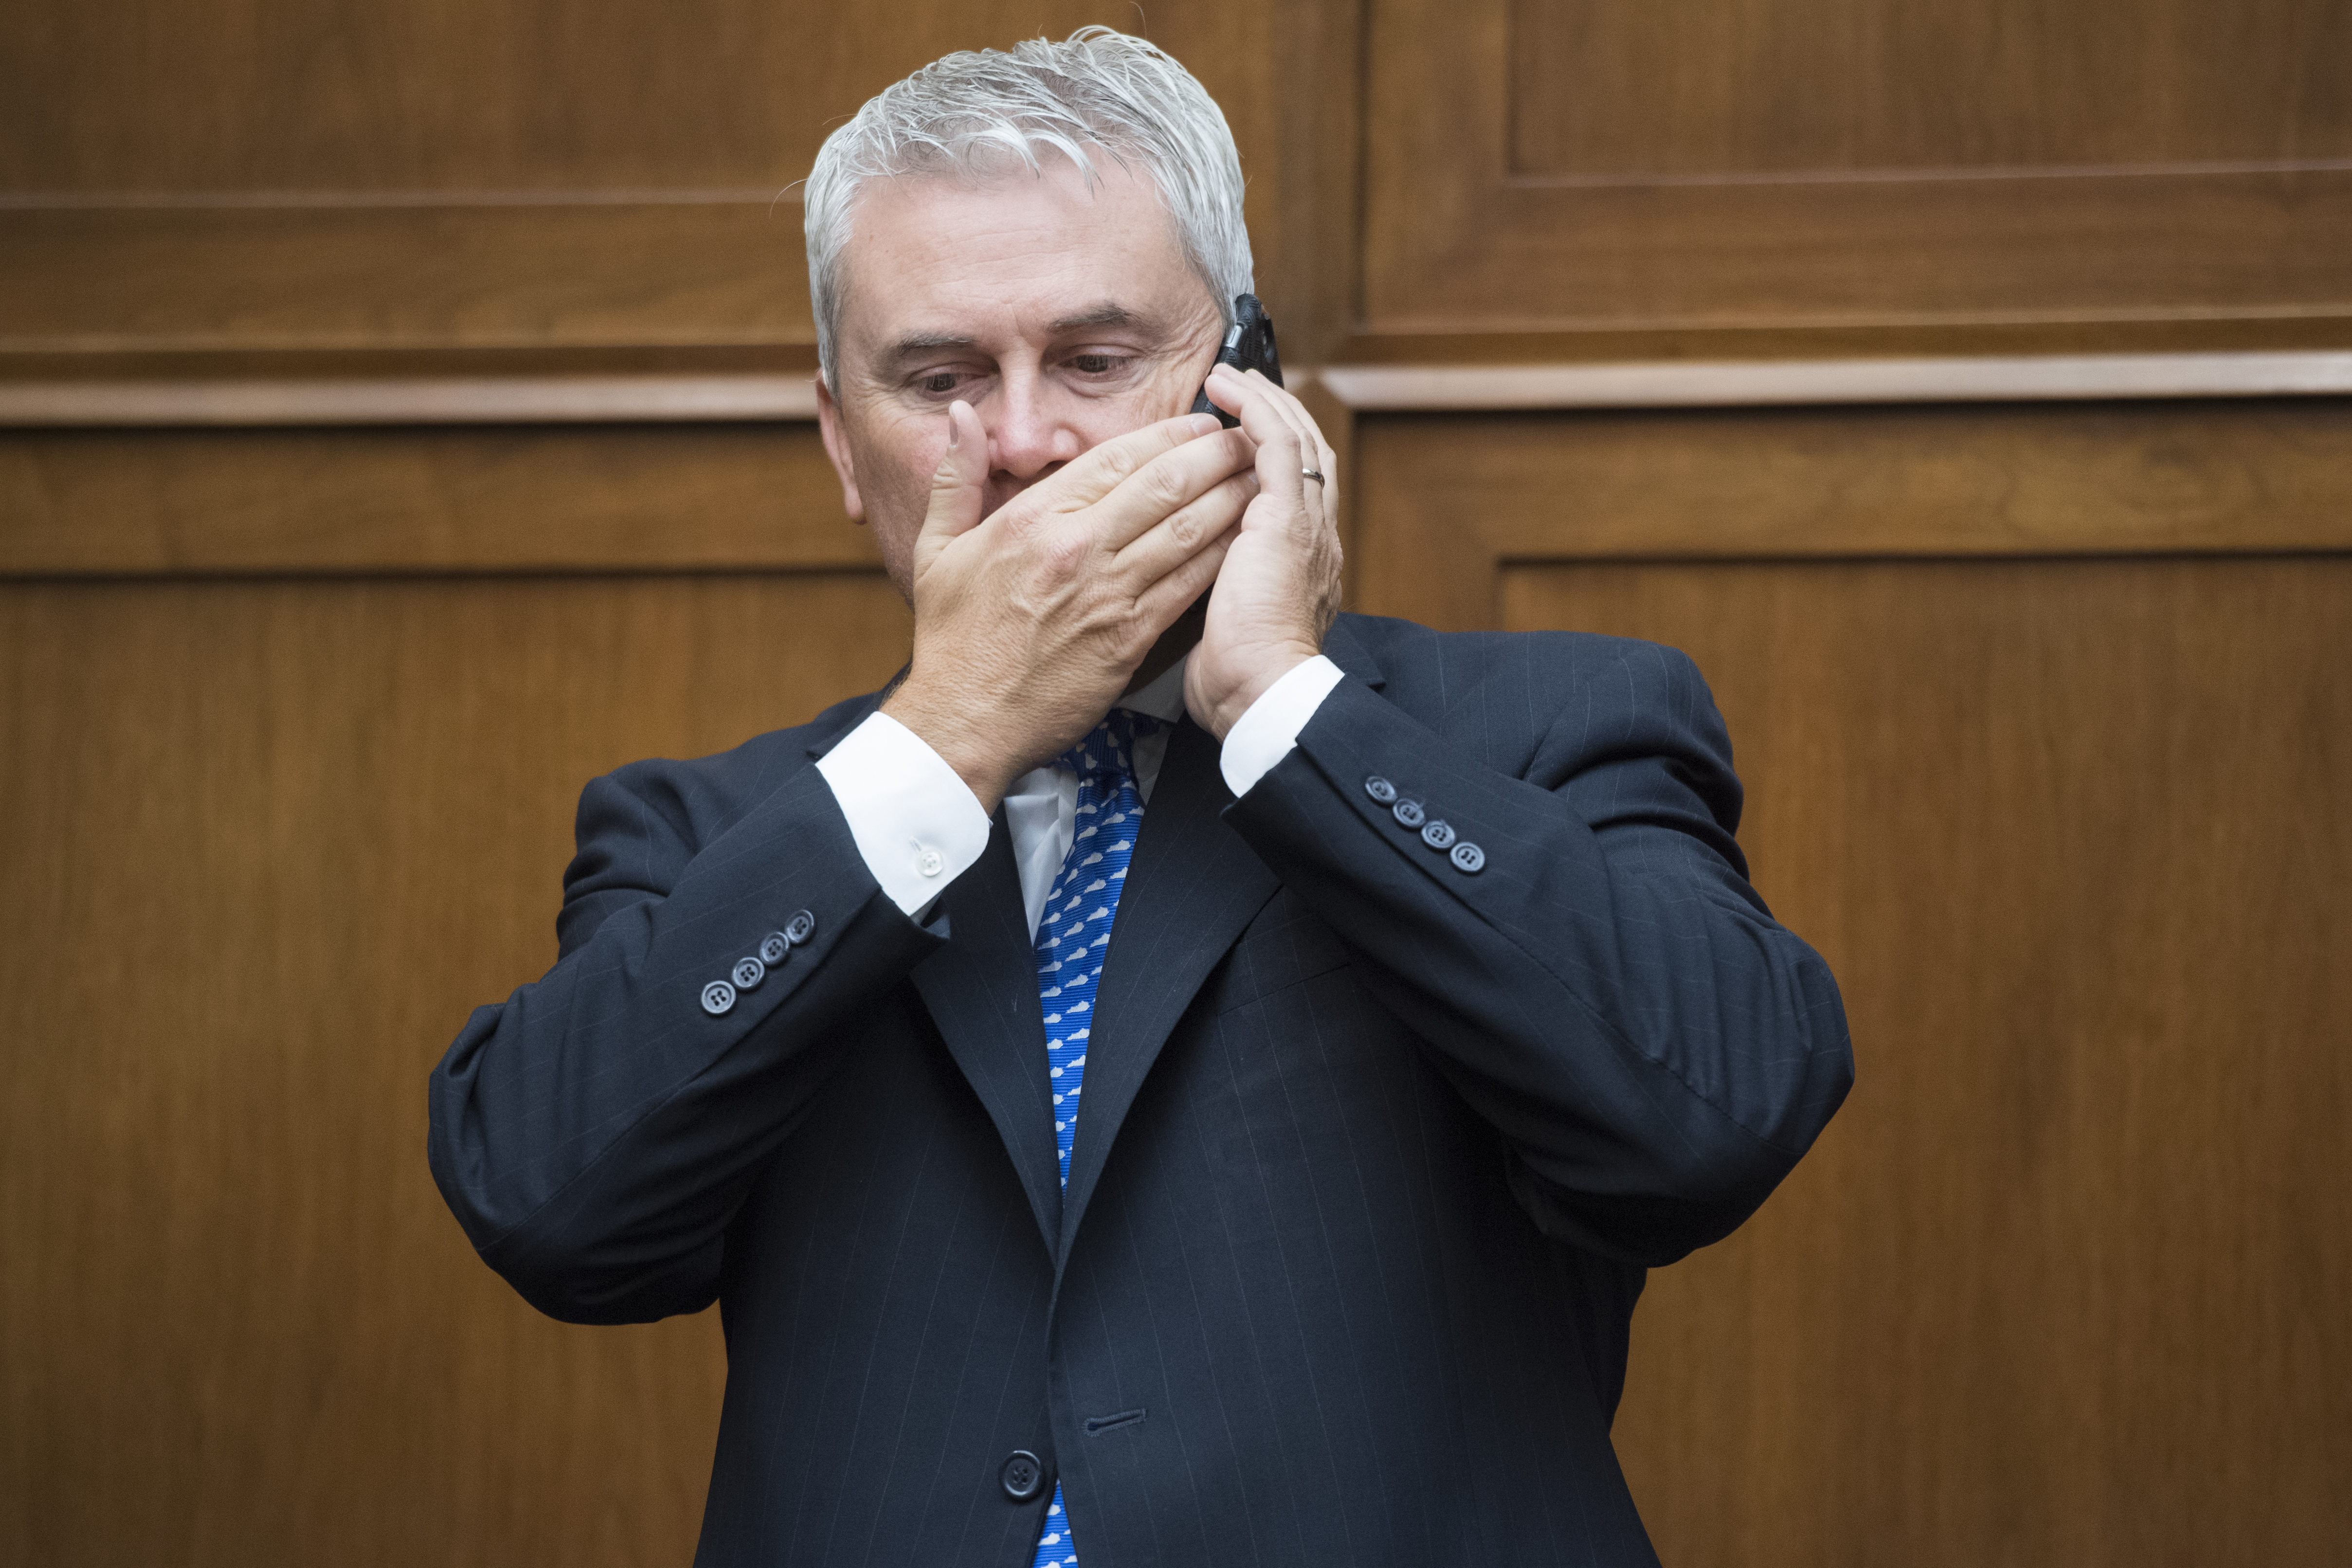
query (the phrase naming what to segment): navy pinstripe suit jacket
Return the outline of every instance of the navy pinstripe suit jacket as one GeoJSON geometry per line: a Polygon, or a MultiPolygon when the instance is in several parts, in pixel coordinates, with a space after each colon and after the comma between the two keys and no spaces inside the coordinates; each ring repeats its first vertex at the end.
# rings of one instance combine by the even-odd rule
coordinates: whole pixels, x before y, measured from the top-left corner
{"type": "Polygon", "coordinates": [[[870,695],[707,760],[634,764],[586,789],[552,971],[472,1016],[431,1082],[432,1169],[479,1253],[542,1311],[582,1322],[646,1320],[721,1302],[730,1371],[698,1562],[708,1565],[1025,1563],[1045,1501],[1013,1502],[999,1480],[1008,1453],[1033,1450],[1063,1482],[1085,1568],[1162,1564],[1622,1564],[1654,1561],[1608,1440],[1643,1271],[1730,1232],[1809,1146],[1851,1082],[1850,1045],[1832,976],[1746,884],[1727,737],[1696,668],[1672,649],[1582,634],[1451,634],[1350,615],[1326,645],[1346,674],[1286,758],[1238,803],[1221,782],[1213,739],[1187,722],[1173,734],[1115,919],[1068,1187],[1059,1186],[1031,943],[1003,821],[981,862],[952,885],[927,929],[879,893],[813,759],[874,708],[870,695]],[[801,908],[816,934],[722,1017],[705,1014],[699,990],[801,908]],[[1380,775],[1485,850],[1484,870],[1465,875],[1365,789],[1380,775]]]}

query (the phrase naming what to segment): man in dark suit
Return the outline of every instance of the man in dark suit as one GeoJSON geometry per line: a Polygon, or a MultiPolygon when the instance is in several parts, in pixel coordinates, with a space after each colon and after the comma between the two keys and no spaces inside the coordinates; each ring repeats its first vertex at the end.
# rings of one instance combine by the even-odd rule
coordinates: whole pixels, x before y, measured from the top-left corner
{"type": "Polygon", "coordinates": [[[1238,164],[1214,104],[1150,46],[1093,29],[1065,43],[946,59],[884,93],[827,142],[807,197],[825,444],[917,620],[911,664],[895,685],[710,759],[634,764],[586,789],[551,971],[470,1019],[432,1082],[434,1174],[483,1257],[543,1311],[577,1322],[631,1322],[722,1304],[730,1375],[698,1562],[732,1563],[1644,1563],[1653,1558],[1608,1442],[1643,1271],[1729,1233],[1787,1173],[1844,1095],[1852,1061],[1833,981],[1745,883],[1727,739],[1696,671],[1671,649],[1579,634],[1441,635],[1402,622],[1339,615],[1332,457],[1303,406],[1261,376],[1216,371],[1207,392],[1239,425],[1185,413],[1249,276],[1238,164]]]}

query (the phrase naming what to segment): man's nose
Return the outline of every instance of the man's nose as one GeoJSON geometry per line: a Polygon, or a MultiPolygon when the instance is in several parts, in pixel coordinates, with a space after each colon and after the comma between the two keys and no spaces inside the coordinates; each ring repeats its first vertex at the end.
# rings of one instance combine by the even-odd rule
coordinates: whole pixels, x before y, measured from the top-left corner
{"type": "Polygon", "coordinates": [[[1085,446],[1079,434],[1050,384],[1035,377],[1006,376],[1002,383],[990,423],[992,468],[1025,485],[1081,455],[1085,446]]]}

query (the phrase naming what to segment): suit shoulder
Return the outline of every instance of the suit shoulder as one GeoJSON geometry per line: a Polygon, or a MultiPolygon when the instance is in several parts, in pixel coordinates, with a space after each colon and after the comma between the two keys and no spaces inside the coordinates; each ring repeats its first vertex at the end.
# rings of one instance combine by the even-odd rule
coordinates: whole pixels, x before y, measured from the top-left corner
{"type": "Polygon", "coordinates": [[[575,853],[563,875],[564,903],[557,922],[559,951],[568,955],[617,910],[667,893],[697,853],[806,768],[876,706],[871,695],[834,706],[809,724],[760,735],[727,751],[695,759],[650,758],[633,763],[590,781],[582,793],[575,821],[575,853]]]}
{"type": "Polygon", "coordinates": [[[592,780],[583,791],[575,838],[583,847],[610,825],[615,812],[632,819],[629,831],[644,832],[657,823],[688,850],[715,836],[809,765],[876,708],[876,694],[866,694],[835,704],[805,724],[758,735],[725,751],[688,759],[656,758],[637,760],[592,780]]]}
{"type": "Polygon", "coordinates": [[[1686,653],[1667,645],[1636,639],[1576,631],[1443,632],[1401,619],[1347,614],[1337,623],[1389,685],[1391,698],[1415,709],[1433,703],[1440,711],[1471,700],[1489,706],[1499,697],[1524,701],[1533,712],[1554,711],[1564,702],[1623,701],[1638,708],[1664,705],[1687,716],[1700,706],[1713,711],[1705,681],[1686,653]]]}

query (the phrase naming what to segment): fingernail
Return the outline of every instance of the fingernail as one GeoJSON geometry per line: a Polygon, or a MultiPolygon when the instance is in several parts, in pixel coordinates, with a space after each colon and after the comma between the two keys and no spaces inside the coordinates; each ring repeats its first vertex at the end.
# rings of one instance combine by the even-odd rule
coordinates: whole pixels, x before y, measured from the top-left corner
{"type": "Polygon", "coordinates": [[[956,450],[960,444],[960,423],[955,415],[955,410],[965,405],[959,401],[950,404],[948,416],[950,428],[948,448],[950,452],[956,450]]]}

